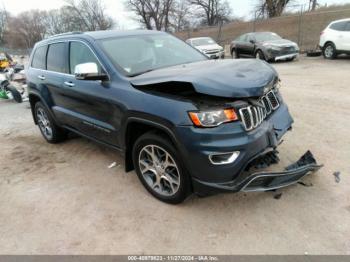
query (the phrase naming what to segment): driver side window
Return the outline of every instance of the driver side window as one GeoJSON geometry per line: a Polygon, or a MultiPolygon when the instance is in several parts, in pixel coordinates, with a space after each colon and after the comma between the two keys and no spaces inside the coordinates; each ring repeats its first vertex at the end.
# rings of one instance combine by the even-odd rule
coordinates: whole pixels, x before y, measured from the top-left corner
{"type": "Polygon", "coordinates": [[[69,57],[70,57],[69,62],[70,70],[70,74],[74,74],[74,70],[76,65],[84,63],[88,63],[92,62],[97,64],[98,69],[98,73],[102,73],[102,69],[100,64],[96,57],[92,52],[89,47],[84,44],[80,42],[70,42],[70,46],[69,57]]]}

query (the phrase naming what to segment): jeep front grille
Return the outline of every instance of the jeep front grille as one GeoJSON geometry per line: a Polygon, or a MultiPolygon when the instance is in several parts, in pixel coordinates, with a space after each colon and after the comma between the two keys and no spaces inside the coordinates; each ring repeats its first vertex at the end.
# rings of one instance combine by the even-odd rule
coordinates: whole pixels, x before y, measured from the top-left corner
{"type": "Polygon", "coordinates": [[[255,128],[261,124],[268,115],[269,115],[275,110],[279,107],[279,102],[274,92],[275,91],[270,91],[259,99],[259,102],[260,106],[256,105],[250,105],[246,107],[239,109],[239,113],[242,121],[245,128],[245,130],[249,131],[255,128]]]}

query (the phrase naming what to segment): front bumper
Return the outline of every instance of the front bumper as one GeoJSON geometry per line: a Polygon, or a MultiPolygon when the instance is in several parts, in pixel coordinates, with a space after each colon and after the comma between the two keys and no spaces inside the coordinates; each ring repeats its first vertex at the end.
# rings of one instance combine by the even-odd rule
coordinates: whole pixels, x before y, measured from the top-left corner
{"type": "Polygon", "coordinates": [[[293,59],[298,57],[298,53],[293,53],[295,54],[290,54],[278,56],[273,59],[276,61],[285,60],[289,59],[293,59]]]}
{"type": "Polygon", "coordinates": [[[242,191],[246,192],[257,191],[263,191],[272,190],[288,186],[298,182],[302,178],[307,175],[320,169],[323,166],[318,164],[310,151],[307,151],[298,161],[292,164],[285,168],[285,170],[276,172],[258,172],[251,174],[247,176],[239,182],[233,181],[226,183],[207,183],[200,181],[194,181],[198,189],[199,187],[201,192],[209,192],[222,191],[235,192],[242,191]]]}
{"type": "Polygon", "coordinates": [[[247,174],[247,167],[256,159],[263,155],[268,151],[275,151],[283,136],[291,127],[293,120],[290,115],[286,104],[281,103],[280,107],[256,129],[248,132],[244,129],[242,123],[238,121],[222,125],[215,128],[210,128],[180,127],[177,131],[178,137],[184,147],[181,153],[183,156],[187,169],[191,175],[194,192],[200,195],[208,195],[223,191],[227,191],[236,192],[242,190],[247,191],[268,190],[294,183],[309,172],[317,170],[317,164],[311,162],[296,169],[272,173],[262,172],[247,174]],[[211,154],[216,154],[238,151],[240,152],[238,157],[233,163],[222,165],[213,165],[207,157],[211,154]]]}
{"type": "Polygon", "coordinates": [[[219,59],[219,58],[223,59],[225,55],[224,52],[225,51],[218,51],[220,52],[212,53],[205,53],[205,55],[211,59],[219,59]]]}

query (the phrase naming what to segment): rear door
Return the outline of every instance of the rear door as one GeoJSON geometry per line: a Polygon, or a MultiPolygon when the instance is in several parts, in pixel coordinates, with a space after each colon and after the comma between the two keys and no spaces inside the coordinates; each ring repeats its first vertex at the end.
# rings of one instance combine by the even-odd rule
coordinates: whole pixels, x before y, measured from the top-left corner
{"type": "Polygon", "coordinates": [[[83,134],[103,142],[117,146],[117,139],[116,130],[113,125],[116,110],[112,105],[110,97],[111,92],[109,82],[105,82],[90,80],[77,80],[74,75],[74,70],[76,65],[86,63],[96,63],[100,72],[107,73],[100,61],[87,43],[79,41],[71,41],[69,44],[69,53],[68,57],[69,65],[69,74],[65,76],[63,84],[64,96],[64,107],[57,109],[61,115],[65,117],[68,125],[83,134]]]}
{"type": "MultiPolygon", "coordinates": [[[[63,88],[64,75],[68,73],[68,63],[67,59],[68,51],[68,46],[67,42],[59,42],[55,43],[48,44],[48,49],[46,59],[46,66],[45,77],[46,85],[48,89],[48,92],[52,101],[52,108],[54,109],[58,107],[65,107],[65,96],[63,88]]],[[[59,122],[62,119],[57,118],[59,122]]]]}

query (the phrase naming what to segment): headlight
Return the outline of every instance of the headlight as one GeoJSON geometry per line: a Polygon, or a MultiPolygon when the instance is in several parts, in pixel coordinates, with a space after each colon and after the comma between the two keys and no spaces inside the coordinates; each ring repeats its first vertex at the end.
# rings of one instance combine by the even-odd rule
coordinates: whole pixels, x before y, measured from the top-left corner
{"type": "Polygon", "coordinates": [[[228,109],[211,111],[205,111],[189,112],[189,115],[194,125],[198,127],[214,127],[219,125],[223,123],[230,122],[234,121],[238,119],[237,115],[233,108],[228,109]]]}
{"type": "Polygon", "coordinates": [[[275,50],[279,50],[282,48],[280,46],[272,45],[268,45],[267,48],[270,49],[275,50]]]}

